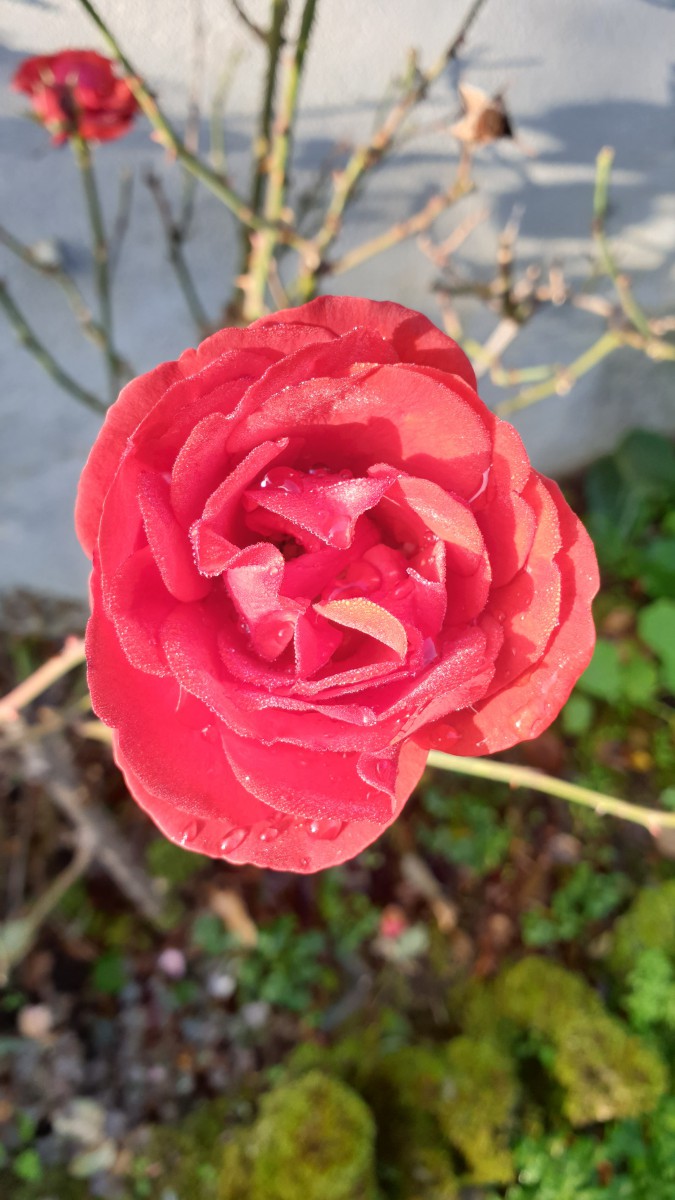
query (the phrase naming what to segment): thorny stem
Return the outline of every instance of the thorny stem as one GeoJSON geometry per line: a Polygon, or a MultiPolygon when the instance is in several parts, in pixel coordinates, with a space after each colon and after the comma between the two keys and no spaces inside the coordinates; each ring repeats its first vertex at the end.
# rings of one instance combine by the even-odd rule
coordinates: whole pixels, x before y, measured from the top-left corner
{"type": "MultiPolygon", "coordinates": [[[[469,31],[487,0],[473,0],[463,19],[458,32],[439,57],[426,71],[418,71],[368,142],[354,150],[346,165],[336,178],[332,197],[322,225],[314,240],[314,244],[320,263],[341,229],[344,212],[365,172],[381,160],[390,148],[399,130],[412,109],[425,98],[431,85],[457,55],[469,31]]],[[[304,267],[297,279],[294,290],[300,300],[308,300],[315,292],[319,272],[310,264],[304,267]]]]}
{"type": "Polygon", "coordinates": [[[109,398],[111,402],[116,399],[118,378],[117,356],[114,350],[112,308],[111,301],[108,246],[99,195],[94,173],[90,146],[86,139],[75,135],[72,139],[73,150],[81,175],[91,232],[95,280],[99,306],[99,321],[104,340],[103,349],[107,370],[109,398]]]}
{"type": "Polygon", "coordinates": [[[4,281],[0,279],[0,306],[4,311],[19,341],[54,381],[61,388],[87,407],[98,413],[106,413],[107,407],[99,398],[82,387],[75,379],[62,369],[45,345],[40,341],[11,296],[4,281]]]}
{"type": "Polygon", "coordinates": [[[169,259],[199,336],[203,337],[211,331],[212,326],[198,296],[194,282],[183,251],[184,227],[180,222],[175,221],[165,192],[159,177],[150,171],[145,177],[145,181],[156,203],[165,234],[169,259]]]}
{"type": "Polygon", "coordinates": [[[407,239],[423,232],[428,229],[442,212],[472,191],[474,186],[470,181],[464,181],[459,179],[446,192],[438,193],[431,197],[424,207],[407,219],[395,224],[381,234],[358,245],[338,259],[324,264],[323,270],[326,274],[337,275],[345,272],[407,239]]]}
{"type": "MultiPolygon", "coordinates": [[[[267,170],[267,185],[264,212],[268,225],[278,225],[282,215],[288,184],[288,175],[294,122],[301,78],[318,0],[305,0],[298,38],[286,69],[283,90],[273,130],[267,170]]],[[[251,239],[251,252],[247,283],[244,289],[243,316],[249,321],[261,316],[265,309],[265,293],[270,265],[278,238],[272,228],[251,239]]],[[[279,48],[270,42],[270,61],[279,54],[279,48]]],[[[281,37],[281,25],[277,35],[281,37]]],[[[262,170],[266,166],[263,159],[262,170]]]]}
{"type": "MultiPolygon", "coordinates": [[[[158,104],[155,97],[135,70],[91,0],[76,0],[93,21],[104,39],[110,51],[123,70],[129,86],[140,106],[156,132],[156,138],[185,168],[201,182],[243,223],[253,229],[268,229],[268,223],[254,213],[242,198],[229,186],[227,182],[201,159],[189,151],[158,104]]],[[[312,253],[313,247],[290,226],[280,223],[275,229],[280,242],[293,246],[303,256],[312,253]]]]}
{"type": "Polygon", "coordinates": [[[675,828],[675,814],[647,808],[550,776],[528,767],[505,763],[483,758],[456,756],[437,751],[430,751],[427,766],[459,774],[506,783],[513,787],[524,787],[589,808],[599,815],[611,815],[642,826],[657,838],[664,828],[675,828]]]}
{"type": "Polygon", "coordinates": [[[554,371],[550,377],[541,383],[525,389],[514,397],[499,404],[495,411],[501,416],[507,416],[528,407],[549,396],[568,392],[579,379],[620,346],[623,340],[621,335],[618,331],[609,330],[602,334],[591,347],[569,365],[554,371]]]}
{"type": "Polygon", "coordinates": [[[652,336],[648,318],[634,297],[628,279],[620,273],[606,235],[605,224],[608,207],[611,173],[614,157],[614,149],[605,145],[598,154],[596,161],[596,178],[594,196],[593,225],[593,234],[600,253],[602,266],[614,285],[620,305],[627,319],[643,337],[648,338],[652,336]]]}
{"type": "Polygon", "coordinates": [[[242,22],[257,39],[266,42],[268,37],[268,33],[264,28],[253,21],[243,7],[239,0],[230,0],[231,5],[242,22]]]}
{"type": "Polygon", "coordinates": [[[0,243],[29,267],[43,275],[50,278],[61,287],[71,309],[83,331],[100,348],[104,341],[103,332],[94,319],[83,296],[74,280],[56,261],[52,262],[42,258],[34,248],[23,243],[7,230],[0,225],[0,243]]]}
{"type": "MultiPolygon", "coordinates": [[[[272,17],[269,32],[266,37],[268,61],[258,132],[253,148],[254,164],[250,201],[250,207],[257,215],[261,210],[266,172],[266,163],[270,147],[270,139],[280,54],[284,43],[284,25],[288,12],[288,0],[272,0],[272,17]]],[[[246,240],[246,253],[250,249],[246,240]]]]}

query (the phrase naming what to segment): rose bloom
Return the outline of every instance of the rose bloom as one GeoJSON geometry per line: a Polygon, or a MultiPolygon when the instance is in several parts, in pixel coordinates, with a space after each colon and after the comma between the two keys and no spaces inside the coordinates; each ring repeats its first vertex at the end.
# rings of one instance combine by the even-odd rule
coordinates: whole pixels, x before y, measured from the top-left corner
{"type": "Polygon", "coordinates": [[[13,76],[12,85],[14,89],[30,96],[34,113],[49,131],[55,144],[61,144],[76,134],[88,141],[107,141],[116,139],[126,134],[139,107],[126,81],[116,76],[113,62],[95,51],[83,50],[65,50],[55,54],[32,57],[22,63],[13,76]]]}
{"type": "Polygon", "coordinates": [[[395,819],[420,778],[429,747],[464,755],[490,754],[540,734],[556,716],[590,657],[595,639],[590,604],[599,582],[592,543],[553,482],[533,471],[517,432],[491,414],[476,394],[474,373],[462,350],[421,315],[394,304],[329,296],[258,321],[246,329],[228,328],[127,385],[110,410],[82,475],[76,513],[79,538],[93,562],[87,653],[93,707],[114,732],[114,754],[133,796],[171,841],[213,857],[308,873],[344,861],[364,849],[395,819]]]}

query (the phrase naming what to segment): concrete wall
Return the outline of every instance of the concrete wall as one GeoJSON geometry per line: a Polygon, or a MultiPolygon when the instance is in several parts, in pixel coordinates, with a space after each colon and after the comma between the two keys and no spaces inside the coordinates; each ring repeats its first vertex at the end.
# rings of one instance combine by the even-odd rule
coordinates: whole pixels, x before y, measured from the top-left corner
{"type": "MultiPolygon", "coordinates": [[[[473,29],[461,63],[464,78],[489,90],[505,89],[520,141],[482,150],[475,168],[482,195],[440,220],[437,231],[448,233],[473,204],[489,202],[491,216],[466,245],[464,255],[475,271],[494,261],[495,237],[516,204],[522,206],[520,257],[564,259],[574,274],[584,273],[590,248],[588,238],[595,155],[605,142],[617,148],[611,226],[620,232],[615,247],[622,264],[633,271],[638,296],[657,311],[672,305],[675,234],[675,124],[673,116],[675,5],[661,0],[490,0],[473,29]]],[[[17,345],[0,318],[0,589],[23,585],[73,597],[85,594],[87,567],[72,534],[72,504],[78,475],[97,428],[97,419],[59,391],[17,345]]],[[[376,105],[413,44],[429,62],[458,26],[467,0],[323,0],[303,90],[295,185],[302,190],[333,143],[362,138],[370,129],[376,105]]],[[[27,242],[55,236],[74,275],[89,288],[81,200],[69,149],[52,150],[43,131],[24,119],[25,102],[7,89],[10,75],[24,55],[65,47],[102,45],[75,0],[4,0],[0,9],[0,221],[27,242]]],[[[203,108],[235,51],[242,54],[229,104],[228,146],[231,175],[243,187],[248,142],[260,87],[262,50],[243,30],[225,0],[100,0],[102,10],[173,116],[183,116],[193,59],[195,16],[206,31],[201,81],[203,108]]],[[[131,164],[137,178],[130,229],[116,280],[115,301],[120,344],[139,371],[181,351],[195,336],[165,259],[157,215],[138,177],[149,164],[164,171],[175,193],[176,178],[140,120],[132,136],[98,150],[97,161],[108,219],[113,220],[120,169],[131,164]]],[[[567,471],[614,444],[623,429],[643,424],[675,429],[675,374],[624,350],[565,397],[552,399],[522,414],[517,422],[536,465],[552,474],[567,471]]],[[[379,171],[354,208],[342,245],[347,248],[415,209],[454,172],[455,146],[447,134],[410,141],[379,171]]],[[[2,250],[0,268],[31,320],[66,365],[92,388],[102,384],[97,356],[82,340],[54,287],[32,276],[2,250]]],[[[400,301],[439,317],[430,288],[435,269],[409,243],[336,280],[337,290],[400,301]]],[[[206,307],[215,317],[229,289],[237,246],[237,229],[218,203],[200,191],[189,257],[206,307]]],[[[597,319],[564,309],[540,317],[524,333],[509,356],[509,365],[571,360],[601,332],[597,319]]],[[[425,124],[457,112],[455,69],[440,81],[420,120],[425,124]]],[[[475,335],[486,336],[491,322],[480,314],[466,324],[475,335]]],[[[264,19],[267,0],[245,0],[252,16],[264,19]]],[[[487,383],[483,394],[491,401],[497,393],[487,383]]]]}

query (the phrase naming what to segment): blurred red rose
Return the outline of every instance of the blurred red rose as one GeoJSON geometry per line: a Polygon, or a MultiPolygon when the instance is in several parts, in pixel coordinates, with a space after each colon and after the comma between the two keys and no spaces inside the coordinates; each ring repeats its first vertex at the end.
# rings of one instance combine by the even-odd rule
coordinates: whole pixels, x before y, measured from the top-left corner
{"type": "Polygon", "coordinates": [[[54,143],[61,144],[76,134],[88,141],[109,141],[123,136],[129,129],[139,107],[126,81],[116,75],[112,61],[94,51],[84,50],[65,50],[56,54],[32,57],[23,62],[12,77],[13,89],[30,96],[34,113],[50,132],[54,143]]]}
{"type": "Polygon", "coordinates": [[[424,317],[394,304],[329,296],[238,329],[231,327],[128,385],[110,411],[82,475],[77,508],[78,535],[94,563],[87,650],[94,711],[114,729],[115,754],[133,796],[171,840],[211,856],[307,873],[346,860],[367,846],[395,819],[419,779],[430,746],[466,755],[491,753],[536,736],[554,719],[590,658],[594,640],[590,603],[599,583],[592,544],[555,484],[533,471],[516,431],[492,415],[476,395],[473,371],[463,352],[424,317]]]}

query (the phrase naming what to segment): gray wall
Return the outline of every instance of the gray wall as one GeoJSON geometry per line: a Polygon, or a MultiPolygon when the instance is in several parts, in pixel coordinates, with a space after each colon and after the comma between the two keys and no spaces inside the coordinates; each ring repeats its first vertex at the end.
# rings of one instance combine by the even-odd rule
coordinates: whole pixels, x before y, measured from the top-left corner
{"type": "MultiPolygon", "coordinates": [[[[623,266],[633,271],[638,296],[658,312],[673,302],[675,122],[673,115],[675,7],[664,0],[491,0],[474,27],[461,63],[464,78],[489,90],[505,88],[520,142],[482,150],[475,171],[483,195],[440,220],[437,233],[449,232],[473,204],[489,202],[491,216],[465,247],[465,257],[475,271],[494,262],[495,236],[517,203],[522,206],[520,258],[561,258],[578,276],[586,269],[595,154],[607,142],[616,148],[611,228],[621,232],[614,246],[623,266]]],[[[72,507],[77,477],[97,429],[97,420],[57,389],[15,343],[0,319],[0,589],[23,585],[74,597],[85,593],[87,567],[72,534],[72,507]]],[[[335,141],[360,139],[370,130],[374,108],[413,44],[428,63],[457,27],[466,4],[455,0],[323,0],[303,90],[303,113],[298,129],[296,186],[301,189],[335,141]]],[[[88,286],[81,202],[70,153],[50,147],[44,131],[24,119],[25,103],[6,86],[19,60],[30,53],[101,44],[75,0],[3,0],[0,10],[0,221],[27,242],[56,236],[71,270],[88,286]]],[[[195,13],[207,32],[201,76],[204,106],[234,49],[243,51],[229,106],[228,144],[232,176],[241,183],[260,83],[262,49],[244,33],[225,0],[101,0],[101,7],[136,64],[147,73],[169,113],[183,115],[191,69],[195,13]]],[[[517,422],[537,467],[561,474],[616,443],[622,429],[647,424],[675,429],[673,371],[622,351],[565,397],[549,400],[521,415],[517,422]]],[[[195,336],[166,263],[156,213],[142,186],[137,182],[129,234],[115,285],[120,345],[140,371],[180,352],[195,336]]],[[[356,243],[417,207],[453,173],[455,145],[445,133],[408,142],[375,176],[353,211],[342,245],[356,243]]],[[[16,296],[63,363],[93,387],[101,387],[99,361],[82,340],[54,287],[34,278],[3,251],[0,268],[16,296]]],[[[429,287],[435,270],[409,243],[336,280],[339,290],[401,301],[439,318],[429,287]]],[[[233,222],[215,201],[200,192],[189,256],[206,306],[216,315],[229,287],[238,237],[233,222]]],[[[510,365],[571,361],[602,329],[595,318],[566,310],[543,315],[526,330],[509,356],[510,365]]],[[[120,169],[129,163],[138,174],[150,163],[175,179],[141,120],[131,136],[96,152],[107,214],[112,218],[120,169]]],[[[457,72],[452,70],[438,83],[420,122],[455,114],[457,72]]],[[[469,331],[485,337],[492,324],[480,313],[466,323],[469,331]]],[[[265,0],[245,0],[253,17],[264,18],[265,0]]],[[[483,393],[490,402],[497,395],[488,383],[483,393]]]]}

